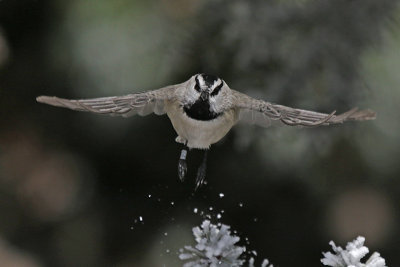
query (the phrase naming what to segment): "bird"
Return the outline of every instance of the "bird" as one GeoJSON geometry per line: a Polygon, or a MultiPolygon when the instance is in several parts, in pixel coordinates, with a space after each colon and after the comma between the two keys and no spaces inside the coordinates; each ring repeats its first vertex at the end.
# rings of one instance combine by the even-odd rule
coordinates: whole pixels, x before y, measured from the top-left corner
{"type": "Polygon", "coordinates": [[[370,109],[360,110],[353,108],[346,112],[336,115],[336,111],[329,113],[323,113],[290,107],[255,98],[230,88],[224,80],[214,75],[201,73],[192,76],[185,82],[164,87],[159,89],[119,96],[104,97],[88,99],[65,99],[53,96],[40,96],[36,98],[38,102],[73,110],[127,117],[137,114],[143,116],[153,113],[157,115],[167,115],[171,122],[177,134],[175,141],[183,145],[178,162],[178,177],[183,182],[187,174],[187,152],[193,149],[204,150],[203,159],[198,169],[195,184],[196,189],[202,186],[205,182],[207,163],[207,153],[211,146],[221,140],[238,122],[243,122],[268,127],[274,121],[290,126],[314,127],[335,124],[340,124],[347,121],[362,121],[376,119],[376,113],[370,109]]]}

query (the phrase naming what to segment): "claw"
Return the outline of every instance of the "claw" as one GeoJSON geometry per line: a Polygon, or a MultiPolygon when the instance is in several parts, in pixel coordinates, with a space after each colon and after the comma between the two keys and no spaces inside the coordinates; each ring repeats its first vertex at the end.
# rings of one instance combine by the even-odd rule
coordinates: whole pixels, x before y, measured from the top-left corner
{"type": "Polygon", "coordinates": [[[187,172],[187,165],[186,160],[180,159],[179,158],[178,167],[178,175],[179,179],[183,182],[186,176],[187,172]]]}
{"type": "Polygon", "coordinates": [[[181,152],[180,158],[178,164],[178,175],[179,179],[183,182],[187,173],[187,165],[186,161],[187,151],[186,149],[182,149],[181,152]]]}
{"type": "Polygon", "coordinates": [[[197,172],[196,183],[195,190],[196,190],[202,186],[204,184],[205,184],[206,173],[207,161],[207,151],[205,151],[203,160],[197,172]]]}
{"type": "Polygon", "coordinates": [[[200,188],[205,182],[206,174],[206,164],[202,163],[199,168],[197,172],[196,182],[195,189],[196,190],[200,188]]]}

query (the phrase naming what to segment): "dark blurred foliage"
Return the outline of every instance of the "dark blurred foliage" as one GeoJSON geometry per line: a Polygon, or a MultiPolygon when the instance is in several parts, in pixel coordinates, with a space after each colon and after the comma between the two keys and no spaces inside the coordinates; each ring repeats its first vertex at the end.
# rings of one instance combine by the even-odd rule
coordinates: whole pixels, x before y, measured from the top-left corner
{"type": "Polygon", "coordinates": [[[2,0],[0,4],[0,212],[0,266],[165,266],[180,266],[176,250],[191,242],[191,227],[199,224],[206,213],[216,220],[219,212],[222,216],[220,221],[236,229],[243,240],[248,236],[249,247],[278,266],[321,266],[319,259],[331,238],[341,245],[359,235],[364,235],[371,250],[378,250],[391,266],[400,266],[399,221],[399,128],[393,108],[400,103],[396,80],[385,79],[383,62],[390,61],[394,73],[399,65],[383,47],[389,45],[387,39],[399,32],[397,0],[282,1],[240,0],[202,1],[164,0],[142,1],[78,1],[2,0]],[[209,156],[208,185],[194,193],[194,176],[202,154],[194,151],[189,154],[189,180],[181,184],[177,177],[177,162],[180,146],[174,142],[175,134],[167,118],[154,116],[121,119],[68,111],[38,104],[34,97],[43,94],[80,98],[129,93],[183,81],[199,71],[217,74],[233,88],[251,95],[287,105],[330,112],[335,109],[342,111],[357,105],[378,110],[378,121],[313,129],[259,128],[238,126],[221,142],[213,147],[209,156]]]}

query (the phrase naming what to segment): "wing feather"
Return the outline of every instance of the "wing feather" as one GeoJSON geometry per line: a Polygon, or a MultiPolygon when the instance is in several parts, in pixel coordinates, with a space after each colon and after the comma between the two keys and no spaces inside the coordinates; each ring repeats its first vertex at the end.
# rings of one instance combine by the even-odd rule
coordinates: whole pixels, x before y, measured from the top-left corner
{"type": "Polygon", "coordinates": [[[108,114],[110,115],[128,117],[137,114],[144,116],[154,112],[155,114],[160,115],[165,114],[165,102],[169,100],[173,99],[176,86],[174,85],[142,93],[131,94],[122,96],[105,97],[89,99],[80,99],[76,100],[59,98],[54,96],[40,96],[36,98],[38,102],[79,111],[84,111],[102,114],[108,114]]]}
{"type": "Polygon", "coordinates": [[[271,120],[278,121],[290,126],[306,126],[310,127],[323,125],[338,124],[347,121],[358,121],[371,120],[376,118],[376,113],[370,109],[362,110],[358,110],[358,108],[354,108],[346,112],[335,116],[336,110],[329,114],[306,110],[302,109],[298,109],[276,104],[261,100],[252,98],[245,94],[232,90],[236,108],[239,108],[239,119],[245,122],[254,123],[261,126],[267,127],[271,124],[271,120]]]}

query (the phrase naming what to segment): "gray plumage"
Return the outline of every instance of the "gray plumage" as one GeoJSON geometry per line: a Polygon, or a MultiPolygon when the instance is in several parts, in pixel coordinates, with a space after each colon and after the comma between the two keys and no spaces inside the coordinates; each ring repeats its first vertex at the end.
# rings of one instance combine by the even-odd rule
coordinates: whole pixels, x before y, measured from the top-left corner
{"type": "Polygon", "coordinates": [[[371,110],[359,110],[355,108],[336,116],[335,111],[329,114],[288,107],[253,98],[247,95],[231,89],[224,81],[214,76],[202,74],[198,74],[193,76],[186,82],[150,91],[122,96],[115,96],[90,99],[72,100],[55,97],[39,96],[36,101],[43,103],[74,110],[127,117],[137,114],[143,116],[153,113],[160,115],[167,113],[178,135],[176,141],[185,144],[190,148],[208,149],[210,145],[218,141],[239,121],[256,124],[267,128],[273,121],[279,121],[290,126],[300,126],[313,127],[323,125],[338,124],[347,121],[359,121],[375,119],[376,113],[371,110]],[[209,111],[217,117],[208,120],[190,118],[183,107],[193,106],[205,93],[209,111]],[[221,87],[214,96],[213,93],[217,86],[221,87]]]}

